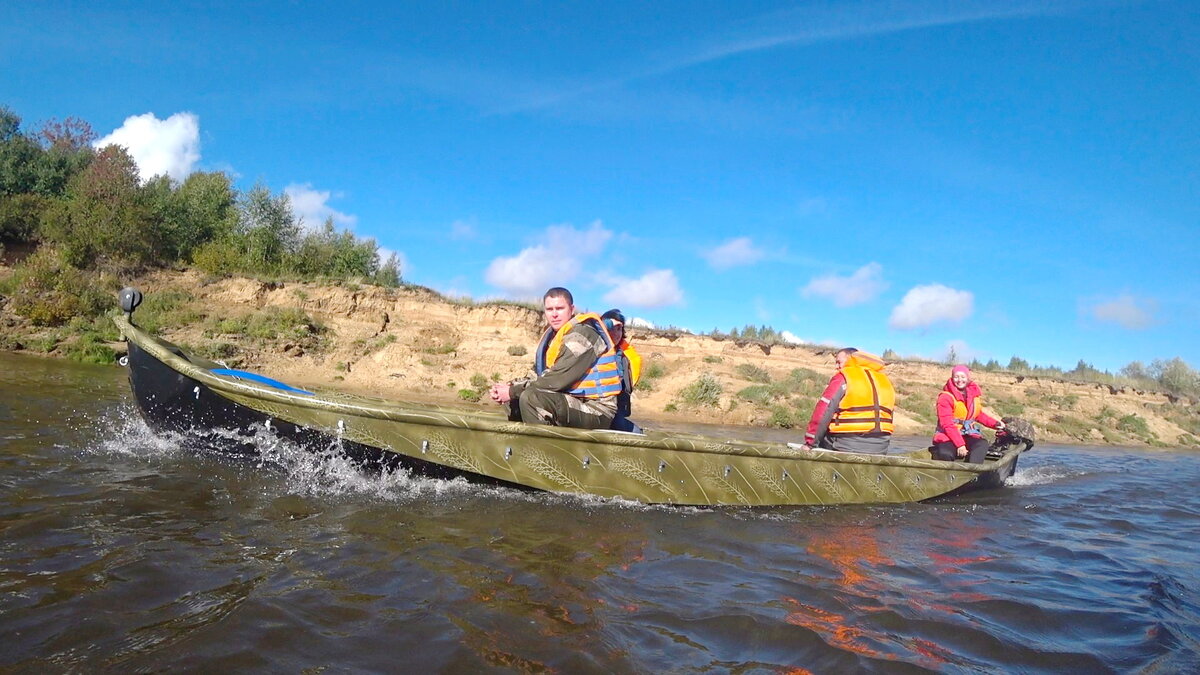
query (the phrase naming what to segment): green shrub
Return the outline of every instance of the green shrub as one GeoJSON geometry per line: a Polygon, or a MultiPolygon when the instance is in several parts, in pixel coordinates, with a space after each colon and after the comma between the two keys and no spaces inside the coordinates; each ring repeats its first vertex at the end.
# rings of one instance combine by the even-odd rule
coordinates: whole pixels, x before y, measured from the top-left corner
{"type": "Polygon", "coordinates": [[[716,407],[723,389],[718,379],[709,373],[705,373],[681,390],[680,395],[685,403],[695,406],[716,407]]]}
{"type": "Polygon", "coordinates": [[[720,356],[712,355],[706,355],[702,360],[706,363],[713,364],[722,363],[724,359],[720,356]]]}
{"type": "Polygon", "coordinates": [[[736,366],[736,372],[743,378],[750,382],[767,383],[771,381],[771,375],[764,369],[755,365],[747,363],[743,363],[736,366]]]}
{"type": "Polygon", "coordinates": [[[114,350],[101,342],[96,334],[88,333],[75,340],[64,343],[65,356],[70,360],[84,363],[105,364],[115,363],[116,357],[114,350]]]}
{"type": "Polygon", "coordinates": [[[1062,395],[1050,395],[1046,397],[1046,401],[1052,406],[1061,410],[1072,410],[1078,402],[1079,396],[1075,394],[1066,394],[1062,395]]]}
{"type": "Polygon", "coordinates": [[[1116,426],[1118,430],[1143,438],[1150,438],[1154,437],[1146,421],[1142,418],[1135,414],[1129,414],[1122,417],[1117,421],[1116,426]]]}
{"type": "Polygon", "coordinates": [[[146,295],[144,301],[137,311],[136,318],[138,325],[148,332],[157,333],[164,327],[177,327],[189,325],[200,321],[200,314],[189,306],[196,299],[192,294],[184,291],[169,290],[146,295]]]}
{"type": "Polygon", "coordinates": [[[751,385],[741,390],[737,393],[737,397],[754,404],[762,406],[766,406],[770,404],[775,397],[774,388],[767,385],[751,385]]]}
{"type": "Polygon", "coordinates": [[[518,357],[527,355],[527,348],[521,345],[512,345],[507,348],[507,353],[511,356],[518,357]]]}
{"type": "Polygon", "coordinates": [[[773,406],[771,415],[768,422],[771,426],[783,428],[791,428],[795,426],[798,420],[797,416],[791,411],[781,406],[773,406]]]}
{"type": "Polygon", "coordinates": [[[478,388],[488,388],[488,380],[482,373],[476,373],[471,376],[471,385],[478,388]]]}
{"type": "Polygon", "coordinates": [[[642,380],[649,379],[656,379],[666,374],[666,370],[664,365],[657,361],[652,361],[642,369],[642,380]]]}
{"type": "Polygon", "coordinates": [[[459,389],[458,394],[459,398],[465,401],[474,402],[478,402],[482,396],[482,392],[474,389],[459,389]]]}
{"type": "Polygon", "coordinates": [[[1022,416],[1025,412],[1025,406],[1020,402],[1009,397],[1000,396],[993,400],[991,405],[1001,417],[1016,416],[1022,416]]]}
{"type": "Polygon", "coordinates": [[[64,263],[50,249],[42,247],[16,268],[9,283],[12,289],[10,306],[13,312],[30,320],[35,326],[59,326],[76,317],[94,317],[102,314],[115,306],[113,280],[79,270],[64,263]]]}

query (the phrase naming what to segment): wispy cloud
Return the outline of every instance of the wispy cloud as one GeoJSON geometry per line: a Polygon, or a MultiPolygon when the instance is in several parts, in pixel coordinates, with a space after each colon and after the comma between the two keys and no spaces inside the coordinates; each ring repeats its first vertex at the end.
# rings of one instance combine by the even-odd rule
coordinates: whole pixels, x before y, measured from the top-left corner
{"type": "Polygon", "coordinates": [[[727,241],[719,246],[703,252],[702,256],[706,259],[711,267],[719,271],[723,271],[732,267],[752,264],[757,262],[765,256],[765,251],[755,246],[749,237],[739,237],[727,241]]]}
{"type": "Polygon", "coordinates": [[[536,90],[536,94],[523,97],[507,97],[507,103],[489,110],[490,114],[505,114],[545,108],[601,91],[617,89],[636,81],[659,77],[712,62],[761,51],[842,41],[952,25],[1064,13],[1085,6],[1079,0],[1006,2],[995,0],[948,0],[940,2],[848,2],[826,3],[764,14],[727,27],[724,33],[705,37],[687,44],[674,46],[648,58],[642,67],[605,78],[581,79],[562,87],[525,85],[527,91],[536,90]]]}
{"type": "Polygon", "coordinates": [[[451,224],[450,233],[451,240],[468,241],[477,238],[477,230],[474,224],[470,222],[462,220],[456,220],[451,224]]]}
{"type": "Polygon", "coordinates": [[[1136,297],[1129,293],[1123,293],[1110,300],[1097,302],[1088,308],[1088,312],[1094,319],[1104,322],[1114,323],[1131,330],[1141,330],[1149,327],[1154,324],[1158,306],[1157,302],[1150,298],[1142,298],[1136,297]]]}
{"type": "Polygon", "coordinates": [[[155,176],[166,174],[175,181],[181,181],[191,174],[200,158],[199,119],[194,113],[180,112],[160,121],[153,113],[127,117],[121,127],[94,142],[94,147],[100,148],[110,145],[124,146],[137,164],[141,180],[145,181],[155,176]]]}
{"type": "Polygon", "coordinates": [[[940,284],[931,284],[915,287],[909,290],[891,313],[889,324],[892,328],[907,330],[926,327],[938,322],[958,323],[970,316],[973,311],[974,296],[971,292],[954,289],[940,284]]]}
{"type": "Polygon", "coordinates": [[[294,213],[308,228],[319,228],[328,220],[332,219],[334,224],[346,228],[354,226],[357,222],[357,217],[334,209],[328,204],[329,200],[335,196],[331,191],[314,189],[311,184],[290,184],[284,188],[284,192],[289,198],[294,213]]]}
{"type": "Polygon", "coordinates": [[[812,279],[801,291],[805,297],[821,297],[830,299],[836,307],[847,307],[866,302],[873,299],[889,286],[882,278],[882,265],[872,261],[848,276],[828,275],[812,279]]]}

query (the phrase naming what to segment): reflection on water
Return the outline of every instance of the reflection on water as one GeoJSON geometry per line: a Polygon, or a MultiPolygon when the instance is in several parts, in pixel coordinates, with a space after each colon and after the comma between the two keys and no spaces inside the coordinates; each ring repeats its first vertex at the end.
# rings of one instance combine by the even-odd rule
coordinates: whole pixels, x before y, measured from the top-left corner
{"type": "Polygon", "coordinates": [[[362,473],[335,452],[306,453],[268,436],[260,440],[261,459],[245,461],[199,453],[176,440],[156,437],[135,417],[120,369],[79,367],[0,355],[0,645],[0,670],[38,671],[242,670],[616,672],[1040,672],[1194,672],[1200,665],[1200,601],[1194,582],[1200,577],[1199,458],[1193,453],[1046,446],[1027,454],[1009,488],[922,504],[875,507],[704,509],[641,505],[413,478],[402,472],[362,473]]]}

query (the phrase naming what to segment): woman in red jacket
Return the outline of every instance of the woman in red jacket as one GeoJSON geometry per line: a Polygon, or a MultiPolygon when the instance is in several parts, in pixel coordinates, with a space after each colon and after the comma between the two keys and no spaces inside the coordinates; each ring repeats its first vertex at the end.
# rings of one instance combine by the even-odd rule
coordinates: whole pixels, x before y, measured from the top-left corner
{"type": "Polygon", "coordinates": [[[982,410],[981,388],[971,380],[970,370],[966,366],[958,365],[951,370],[951,376],[938,396],[936,404],[937,430],[933,438],[931,453],[934,459],[951,461],[964,459],[972,463],[983,462],[990,444],[983,436],[980,425],[995,429],[1004,429],[1004,422],[993,418],[982,410]]]}

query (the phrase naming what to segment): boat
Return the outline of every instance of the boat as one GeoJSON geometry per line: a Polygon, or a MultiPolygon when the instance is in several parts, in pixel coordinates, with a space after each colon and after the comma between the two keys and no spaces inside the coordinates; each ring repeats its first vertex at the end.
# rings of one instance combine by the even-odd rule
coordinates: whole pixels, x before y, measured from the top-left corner
{"type": "Polygon", "coordinates": [[[977,464],[932,460],[926,448],[903,454],[872,455],[803,448],[796,445],[657,431],[638,433],[568,428],[513,422],[497,412],[359,396],[333,391],[311,391],[192,355],[135,325],[132,315],[143,295],[129,287],[120,293],[123,314],[113,317],[129,348],[124,358],[137,407],[150,428],[159,433],[177,433],[230,452],[253,453],[264,432],[321,452],[334,448],[364,465],[399,466],[420,476],[466,479],[488,484],[656,504],[753,507],[917,502],[979,489],[1001,487],[1013,473],[1020,455],[1034,446],[1034,427],[1019,418],[1005,418],[1009,430],[999,432],[986,461],[977,464]]]}

